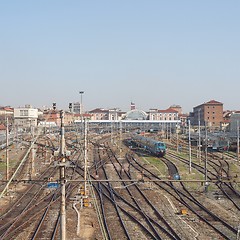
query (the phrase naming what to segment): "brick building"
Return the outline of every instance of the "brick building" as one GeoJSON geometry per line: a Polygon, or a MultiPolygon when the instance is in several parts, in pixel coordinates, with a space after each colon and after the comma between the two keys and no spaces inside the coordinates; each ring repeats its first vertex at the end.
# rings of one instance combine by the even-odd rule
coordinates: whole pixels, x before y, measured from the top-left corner
{"type": "Polygon", "coordinates": [[[193,108],[193,125],[198,125],[200,120],[200,125],[202,126],[206,125],[210,127],[221,127],[221,126],[223,122],[223,103],[214,100],[210,100],[210,101],[197,106],[193,108]]]}

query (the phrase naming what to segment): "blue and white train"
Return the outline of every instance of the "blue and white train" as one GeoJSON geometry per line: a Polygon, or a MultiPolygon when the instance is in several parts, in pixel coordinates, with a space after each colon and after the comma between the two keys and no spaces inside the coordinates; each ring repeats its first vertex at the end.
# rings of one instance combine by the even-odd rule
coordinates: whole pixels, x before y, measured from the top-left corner
{"type": "Polygon", "coordinates": [[[163,142],[155,140],[151,138],[145,137],[141,135],[135,134],[134,136],[133,134],[131,141],[136,145],[139,147],[143,148],[148,151],[152,154],[158,157],[163,157],[166,153],[166,144],[163,142]]]}

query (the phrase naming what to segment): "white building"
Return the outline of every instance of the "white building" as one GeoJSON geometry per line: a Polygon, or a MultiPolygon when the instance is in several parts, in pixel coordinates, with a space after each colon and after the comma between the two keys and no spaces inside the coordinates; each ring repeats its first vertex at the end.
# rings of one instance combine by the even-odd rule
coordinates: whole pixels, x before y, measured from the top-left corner
{"type": "Polygon", "coordinates": [[[149,120],[154,121],[154,120],[167,121],[178,120],[178,111],[174,109],[170,108],[169,108],[165,110],[151,109],[150,108],[149,115],[149,120]]]}
{"type": "Polygon", "coordinates": [[[20,127],[27,128],[25,127],[37,126],[38,113],[38,109],[36,109],[29,107],[25,107],[23,108],[14,108],[14,124],[20,127]]]}

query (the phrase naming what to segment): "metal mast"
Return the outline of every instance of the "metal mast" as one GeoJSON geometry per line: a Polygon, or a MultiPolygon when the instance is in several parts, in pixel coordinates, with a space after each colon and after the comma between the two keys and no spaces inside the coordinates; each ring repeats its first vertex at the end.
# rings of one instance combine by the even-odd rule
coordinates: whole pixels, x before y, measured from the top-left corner
{"type": "Polygon", "coordinates": [[[87,193],[87,144],[88,146],[87,141],[87,119],[84,119],[84,193],[86,197],[87,193]]]}
{"type": "Polygon", "coordinates": [[[192,168],[191,164],[192,166],[191,159],[191,140],[190,125],[190,120],[188,120],[188,124],[189,130],[188,128],[189,134],[188,138],[189,136],[189,172],[190,174],[192,169],[190,168],[192,168]]]}
{"type": "Polygon", "coordinates": [[[205,131],[205,192],[209,191],[208,190],[208,184],[207,179],[208,181],[207,172],[207,168],[208,152],[208,148],[207,150],[208,146],[208,142],[207,127],[207,123],[205,126],[206,133],[205,131]]]}
{"type": "Polygon", "coordinates": [[[239,119],[237,122],[237,159],[239,162],[239,119]]]}
{"type": "Polygon", "coordinates": [[[61,198],[60,217],[60,238],[61,240],[65,240],[66,238],[66,206],[65,191],[66,193],[65,186],[65,166],[66,162],[65,155],[65,147],[64,128],[64,116],[63,111],[60,112],[61,124],[61,130],[60,135],[61,133],[60,144],[60,152],[59,152],[61,159],[60,166],[59,164],[60,172],[60,176],[61,194],[61,198]]]}
{"type": "Polygon", "coordinates": [[[200,108],[198,111],[198,149],[199,153],[198,157],[199,157],[201,163],[201,135],[200,120],[200,108]]]}
{"type": "Polygon", "coordinates": [[[8,126],[8,116],[6,119],[6,181],[10,180],[9,179],[9,163],[8,148],[9,143],[8,134],[9,131],[8,126]]]}

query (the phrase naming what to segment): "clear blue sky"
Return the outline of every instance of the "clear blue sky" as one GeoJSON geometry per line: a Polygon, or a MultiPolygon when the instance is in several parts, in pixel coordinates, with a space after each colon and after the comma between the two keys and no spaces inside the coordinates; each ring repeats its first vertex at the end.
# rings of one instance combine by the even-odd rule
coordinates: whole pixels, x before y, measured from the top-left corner
{"type": "Polygon", "coordinates": [[[88,0],[62,1],[58,0],[24,1],[0,1],[0,78],[1,84],[0,105],[9,105],[16,107],[31,103],[34,107],[51,106],[54,101],[59,108],[67,109],[69,102],[80,101],[79,91],[84,90],[83,101],[86,110],[91,110],[96,107],[110,108],[118,107],[124,110],[129,110],[131,100],[136,103],[137,108],[144,110],[151,108],[165,109],[174,103],[182,106],[184,112],[191,111],[194,106],[213,99],[224,103],[224,109],[240,109],[240,1],[212,0],[195,1],[191,0],[88,0]]]}

